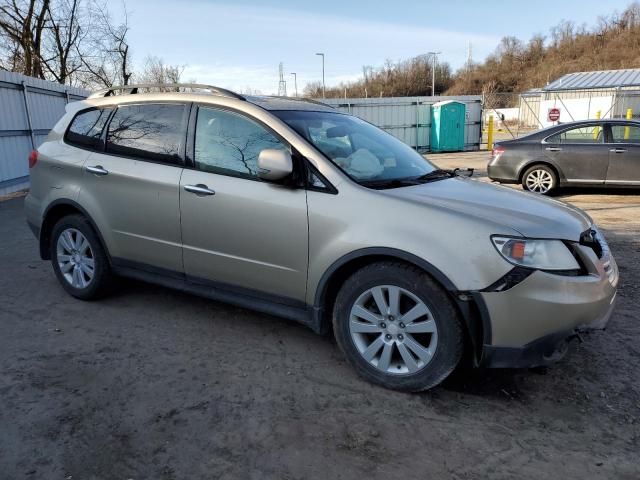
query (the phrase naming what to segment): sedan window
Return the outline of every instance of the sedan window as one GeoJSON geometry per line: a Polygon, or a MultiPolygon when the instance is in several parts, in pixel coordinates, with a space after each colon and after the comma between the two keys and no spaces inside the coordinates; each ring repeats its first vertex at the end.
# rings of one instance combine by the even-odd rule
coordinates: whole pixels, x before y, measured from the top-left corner
{"type": "Polygon", "coordinates": [[[640,143],[640,126],[624,125],[612,125],[611,127],[613,142],[616,143],[640,143]]]}
{"type": "Polygon", "coordinates": [[[591,125],[567,130],[547,138],[546,143],[578,143],[582,144],[599,143],[603,143],[603,127],[596,125],[591,125]]]}

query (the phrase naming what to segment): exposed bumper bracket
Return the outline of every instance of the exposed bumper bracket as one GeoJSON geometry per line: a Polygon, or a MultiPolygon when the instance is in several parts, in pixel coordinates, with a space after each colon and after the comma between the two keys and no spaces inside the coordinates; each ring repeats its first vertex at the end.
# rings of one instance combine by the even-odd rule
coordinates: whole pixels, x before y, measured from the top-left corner
{"type": "Polygon", "coordinates": [[[572,340],[578,338],[576,330],[570,330],[553,333],[540,338],[522,347],[508,347],[502,346],[484,345],[481,366],[491,368],[527,368],[550,365],[562,359],[568,350],[569,344],[572,340]]]}

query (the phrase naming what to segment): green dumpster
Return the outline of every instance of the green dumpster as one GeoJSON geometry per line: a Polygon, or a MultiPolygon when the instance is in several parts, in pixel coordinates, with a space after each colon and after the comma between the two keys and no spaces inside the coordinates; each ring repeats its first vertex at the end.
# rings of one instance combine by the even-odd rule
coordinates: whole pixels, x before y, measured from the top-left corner
{"type": "Polygon", "coordinates": [[[465,104],[452,100],[434,103],[431,107],[431,133],[430,150],[433,152],[447,152],[464,151],[465,110],[465,104]]]}

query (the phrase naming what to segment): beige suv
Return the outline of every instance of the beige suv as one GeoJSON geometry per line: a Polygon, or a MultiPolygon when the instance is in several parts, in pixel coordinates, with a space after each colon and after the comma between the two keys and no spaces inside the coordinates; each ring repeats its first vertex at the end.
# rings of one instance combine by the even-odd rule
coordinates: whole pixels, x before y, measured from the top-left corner
{"type": "Polygon", "coordinates": [[[318,333],[332,330],[347,359],[362,377],[389,388],[410,391],[428,389],[447,377],[463,358],[477,366],[510,367],[545,365],[561,357],[577,329],[605,326],[613,307],[618,277],[617,267],[601,234],[586,213],[563,203],[477,181],[457,171],[440,170],[392,136],[366,122],[315,102],[273,97],[245,97],[223,89],[199,85],[177,85],[171,88],[146,85],[113,88],[72,104],[30,160],[31,189],[26,201],[27,220],[39,241],[41,258],[51,259],[56,276],[66,291],[82,300],[102,295],[120,274],[303,322],[318,333]]]}

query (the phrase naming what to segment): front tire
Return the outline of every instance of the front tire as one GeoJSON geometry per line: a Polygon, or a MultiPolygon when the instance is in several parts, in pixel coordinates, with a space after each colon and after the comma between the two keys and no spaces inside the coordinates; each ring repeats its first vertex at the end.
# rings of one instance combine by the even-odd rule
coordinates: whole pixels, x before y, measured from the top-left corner
{"type": "Polygon", "coordinates": [[[71,295],[82,300],[88,300],[99,297],[107,291],[111,283],[111,272],[109,262],[105,251],[98,237],[89,221],[83,216],[79,214],[64,216],[55,224],[52,231],[50,249],[50,256],[54,271],[63,288],[71,295]]]}
{"type": "Polygon", "coordinates": [[[556,173],[549,167],[545,165],[534,165],[526,170],[522,178],[522,186],[525,190],[544,195],[548,195],[556,189],[558,182],[556,173]]]}
{"type": "Polygon", "coordinates": [[[446,293],[427,273],[416,267],[397,262],[380,262],[364,267],[351,276],[343,285],[337,297],[333,313],[333,324],[336,341],[347,359],[360,376],[371,382],[391,389],[413,392],[429,389],[439,384],[454,370],[461,358],[463,350],[463,332],[458,312],[446,293]]]}

